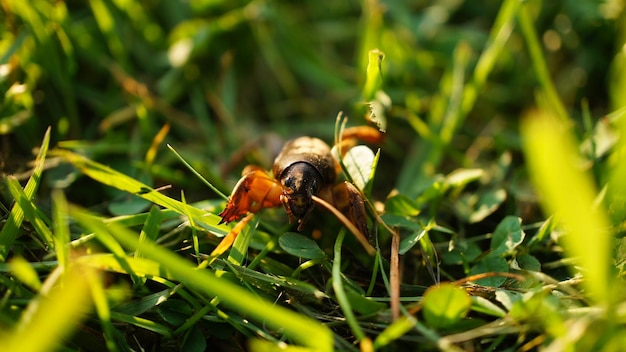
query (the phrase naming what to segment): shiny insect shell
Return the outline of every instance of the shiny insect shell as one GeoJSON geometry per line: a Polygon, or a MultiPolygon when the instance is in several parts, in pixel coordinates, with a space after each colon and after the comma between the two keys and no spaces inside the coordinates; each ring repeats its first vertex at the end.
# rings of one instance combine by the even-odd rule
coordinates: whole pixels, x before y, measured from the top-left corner
{"type": "Polygon", "coordinates": [[[296,218],[300,226],[305,223],[314,207],[312,196],[317,195],[323,190],[334,184],[336,177],[336,161],[332,156],[328,145],[320,139],[312,137],[300,137],[286,143],[282,150],[275,160],[273,168],[273,173],[277,180],[285,187],[285,192],[279,197],[289,215],[296,218]]]}
{"type": "Polygon", "coordinates": [[[355,186],[346,181],[335,184],[339,167],[338,163],[332,154],[329,146],[319,138],[305,136],[297,138],[286,143],[274,161],[273,170],[274,179],[265,171],[257,167],[248,167],[232,192],[225,209],[218,215],[223,218],[220,223],[226,223],[238,220],[249,212],[255,213],[264,208],[283,206],[288,214],[291,223],[297,222],[300,231],[309,217],[316,204],[325,201],[331,204],[345,214],[353,225],[365,236],[369,234],[364,203],[360,193],[355,186]]]}

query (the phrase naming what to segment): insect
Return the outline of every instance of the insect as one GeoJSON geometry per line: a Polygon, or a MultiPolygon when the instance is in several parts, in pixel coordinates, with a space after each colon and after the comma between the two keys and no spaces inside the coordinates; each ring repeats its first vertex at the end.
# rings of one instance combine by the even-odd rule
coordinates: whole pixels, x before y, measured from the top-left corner
{"type": "MultiPolygon", "coordinates": [[[[289,217],[290,223],[297,223],[300,231],[309,218],[316,204],[322,206],[335,214],[344,225],[355,234],[368,251],[372,249],[367,240],[369,234],[365,204],[360,191],[351,183],[347,181],[337,183],[338,174],[341,169],[338,160],[334,157],[328,144],[318,138],[305,136],[294,139],[286,143],[274,161],[271,175],[266,171],[257,166],[249,166],[244,169],[242,177],[235,186],[225,208],[219,215],[222,219],[219,223],[227,223],[238,220],[250,213],[255,213],[265,208],[283,206],[289,217]]],[[[371,142],[379,142],[384,135],[371,127],[361,126],[346,129],[342,135],[342,143],[348,149],[351,140],[356,138],[371,142]]]]}

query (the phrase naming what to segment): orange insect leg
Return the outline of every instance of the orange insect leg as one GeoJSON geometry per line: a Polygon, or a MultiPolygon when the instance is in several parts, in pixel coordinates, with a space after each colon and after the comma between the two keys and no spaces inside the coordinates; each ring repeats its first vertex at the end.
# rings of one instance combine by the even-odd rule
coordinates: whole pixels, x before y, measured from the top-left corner
{"type": "Polygon", "coordinates": [[[226,223],[237,220],[245,216],[248,212],[255,213],[264,208],[281,206],[280,196],[283,192],[283,186],[272,178],[264,170],[256,169],[245,174],[239,181],[234,188],[232,193],[225,208],[219,215],[222,219],[219,223],[226,223]]]}
{"type": "Polygon", "coordinates": [[[356,146],[359,141],[371,144],[378,144],[382,143],[386,135],[375,128],[368,126],[353,126],[345,129],[341,136],[341,141],[334,147],[338,150],[341,151],[341,155],[344,156],[352,147],[356,146]]]}
{"type": "Polygon", "coordinates": [[[342,140],[353,139],[357,139],[367,143],[373,144],[377,144],[382,142],[385,136],[385,134],[381,132],[377,129],[373,127],[369,126],[355,126],[344,129],[343,133],[341,137],[342,140]]]}

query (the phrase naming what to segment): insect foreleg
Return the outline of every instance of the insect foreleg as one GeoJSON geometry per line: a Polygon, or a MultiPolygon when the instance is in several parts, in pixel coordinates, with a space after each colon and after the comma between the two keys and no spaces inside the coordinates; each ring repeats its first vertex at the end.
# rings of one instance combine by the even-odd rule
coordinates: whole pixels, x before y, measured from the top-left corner
{"type": "Polygon", "coordinates": [[[224,210],[219,215],[223,219],[219,223],[226,223],[237,220],[245,216],[248,212],[255,213],[264,208],[281,206],[280,196],[283,192],[283,187],[277,181],[272,178],[264,171],[259,169],[254,170],[245,174],[239,181],[234,188],[232,193],[224,210]]]}

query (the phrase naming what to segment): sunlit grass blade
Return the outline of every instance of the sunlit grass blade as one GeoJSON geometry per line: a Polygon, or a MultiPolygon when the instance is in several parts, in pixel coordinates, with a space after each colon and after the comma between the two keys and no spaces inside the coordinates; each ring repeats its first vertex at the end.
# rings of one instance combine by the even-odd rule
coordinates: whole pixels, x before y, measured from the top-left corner
{"type": "Polygon", "coordinates": [[[499,57],[515,26],[515,21],[517,13],[522,2],[518,0],[505,0],[501,6],[494,24],[490,32],[488,45],[484,49],[479,58],[474,69],[472,82],[466,86],[462,108],[463,113],[467,114],[473,107],[479,92],[485,83],[489,74],[492,70],[499,57]]]}
{"type": "Polygon", "coordinates": [[[466,82],[465,77],[466,67],[471,56],[471,50],[467,43],[461,42],[457,46],[454,52],[454,62],[450,72],[445,75],[440,84],[440,95],[446,101],[440,101],[439,104],[445,104],[445,108],[435,109],[430,113],[429,126],[434,133],[432,140],[422,140],[413,146],[414,152],[410,154],[399,176],[397,185],[399,192],[413,198],[417,197],[424,187],[428,179],[432,177],[443,158],[445,150],[451,142],[466,116],[465,112],[461,110],[464,96],[466,82]]]}
{"type": "Polygon", "coordinates": [[[254,217],[252,221],[246,226],[242,229],[242,233],[236,238],[233,244],[228,257],[228,261],[235,264],[239,265],[243,265],[245,263],[248,251],[249,244],[252,237],[258,225],[259,221],[259,217],[254,217]]]}
{"type": "MultiPolygon", "coordinates": [[[[172,274],[157,261],[155,261],[141,257],[135,257],[127,256],[126,261],[136,275],[143,278],[147,277],[154,278],[161,278],[167,280],[173,280],[174,278],[172,274]]],[[[107,253],[98,253],[100,254],[83,255],[75,259],[76,262],[98,269],[115,273],[128,274],[126,269],[124,268],[113,254],[107,253]]]]}
{"type": "MultiPolygon", "coordinates": [[[[144,240],[154,241],[157,239],[159,232],[160,225],[162,220],[161,218],[162,214],[157,207],[153,206],[150,210],[147,216],[143,227],[140,233],[139,241],[146,241],[144,240]]],[[[136,257],[134,258],[141,257],[141,252],[137,250],[134,255],[136,257]]]]}
{"type": "Polygon", "coordinates": [[[117,32],[116,18],[110,10],[105,2],[101,0],[90,0],[90,6],[101,32],[106,40],[107,46],[115,58],[120,62],[125,62],[127,52],[125,49],[120,37],[117,32]]]}
{"type": "Polygon", "coordinates": [[[115,329],[111,321],[111,313],[108,298],[103,284],[101,280],[93,275],[86,275],[85,278],[89,285],[96,312],[103,329],[105,342],[108,350],[113,352],[118,350],[115,340],[115,329]]]}
{"type": "Polygon", "coordinates": [[[8,188],[16,203],[22,210],[26,219],[31,223],[45,245],[54,248],[54,241],[53,236],[44,219],[42,219],[42,213],[38,211],[37,206],[30,201],[17,180],[10,175],[7,179],[8,188]]]}
{"type": "MultiPolygon", "coordinates": [[[[189,262],[181,258],[175,254],[148,241],[139,242],[138,236],[129,230],[114,224],[110,224],[105,229],[119,241],[128,247],[142,252],[144,257],[160,263],[162,268],[170,272],[173,278],[209,297],[216,296],[224,304],[274,329],[280,329],[287,337],[300,344],[321,350],[331,350],[333,345],[332,335],[329,329],[320,323],[264,300],[227,280],[218,278],[209,270],[203,269],[199,270],[189,262]]],[[[102,220],[77,209],[72,209],[71,214],[79,223],[91,227],[94,222],[102,222],[102,220]]],[[[103,226],[97,226],[98,230],[103,230],[103,226]]]]}
{"type": "MultiPolygon", "coordinates": [[[[0,233],[0,262],[5,262],[10,249],[20,230],[20,227],[24,218],[24,212],[19,204],[15,204],[12,209],[10,214],[0,233]]],[[[32,199],[39,186],[46,156],[48,150],[50,138],[50,128],[48,128],[44,136],[39,152],[35,161],[35,165],[33,169],[33,173],[24,188],[24,193],[27,199],[32,199]]]]}
{"type": "Polygon", "coordinates": [[[165,337],[171,337],[172,333],[171,329],[166,326],[147,319],[131,315],[115,312],[110,312],[110,317],[118,322],[126,323],[151,331],[155,332],[165,337]]]}
{"type": "Polygon", "coordinates": [[[523,3],[518,12],[518,19],[521,30],[527,45],[530,57],[538,80],[545,95],[547,105],[553,114],[561,120],[561,123],[570,123],[570,119],[566,109],[563,104],[554,85],[550,76],[548,65],[542,51],[542,46],[539,40],[538,34],[535,29],[528,9],[529,3],[523,3]]]}
{"type": "Polygon", "coordinates": [[[111,232],[103,222],[96,219],[90,219],[93,221],[83,221],[82,224],[84,228],[93,233],[98,240],[111,252],[122,268],[124,272],[130,276],[134,284],[140,284],[141,280],[129,262],[130,256],[127,256],[125,250],[119,242],[114,237],[111,232]]]}
{"type": "Polygon", "coordinates": [[[53,205],[52,214],[52,222],[55,245],[56,256],[60,267],[64,268],[69,264],[70,258],[70,252],[69,248],[70,240],[70,236],[68,220],[68,208],[67,201],[64,194],[59,190],[52,192],[52,201],[53,205]]]}
{"type": "Polygon", "coordinates": [[[167,145],[167,146],[174,155],[195,175],[205,184],[212,190],[222,198],[227,201],[229,197],[222,192],[216,187],[207,180],[186,161],[171,145],[167,145]]]}
{"type": "Polygon", "coordinates": [[[42,286],[39,276],[34,267],[22,257],[13,257],[9,263],[9,269],[12,275],[27,286],[33,290],[37,292],[41,290],[42,286]]]}
{"type": "Polygon", "coordinates": [[[221,219],[216,215],[191,206],[166,196],[160,193],[148,186],[107,166],[98,163],[78,154],[64,150],[55,150],[55,154],[61,157],[66,161],[72,164],[88,176],[101,183],[133,194],[166,208],[174,210],[183,215],[192,216],[197,223],[202,223],[206,228],[215,233],[223,235],[228,232],[228,227],[224,225],[217,225],[221,219]]]}
{"type": "Polygon", "coordinates": [[[343,281],[341,271],[341,253],[343,240],[345,236],[345,229],[342,228],[337,236],[334,248],[334,254],[332,272],[332,284],[335,295],[345,317],[346,321],[355,337],[359,341],[365,340],[366,336],[362,329],[360,327],[352,309],[351,305],[343,285],[343,281]]]}
{"type": "MultiPolygon", "coordinates": [[[[466,117],[474,107],[476,100],[482,90],[487,78],[492,71],[512,32],[520,4],[520,0],[507,0],[502,3],[495,23],[490,32],[489,41],[481,54],[475,67],[470,81],[460,87],[459,77],[463,74],[464,66],[468,59],[467,48],[456,47],[455,56],[456,78],[452,78],[456,85],[452,92],[457,95],[449,97],[450,104],[457,104],[457,107],[448,108],[446,126],[438,126],[439,120],[443,117],[436,112],[432,113],[427,126],[417,119],[420,130],[418,134],[436,137],[442,131],[446,131],[440,141],[436,139],[425,139],[415,144],[405,162],[399,176],[397,185],[399,192],[414,199],[426,186],[426,179],[436,170],[439,165],[443,151],[466,117]],[[458,95],[458,88],[462,88],[462,97],[458,95]]],[[[442,92],[443,96],[447,96],[446,92],[442,92]]]]}
{"type": "Polygon", "coordinates": [[[15,329],[0,332],[0,351],[44,352],[52,350],[59,346],[72,332],[90,309],[91,305],[90,283],[86,276],[92,276],[95,280],[99,280],[97,273],[92,269],[75,265],[62,272],[58,270],[55,275],[50,275],[39,297],[31,301],[15,329]]]}
{"type": "Polygon", "coordinates": [[[401,337],[409,331],[415,327],[417,320],[411,316],[402,316],[379,334],[374,341],[374,346],[377,350],[391,343],[401,337]]]}
{"type": "Polygon", "coordinates": [[[593,207],[597,192],[589,174],[579,168],[579,155],[578,155],[574,137],[570,133],[568,127],[562,123],[561,119],[546,112],[537,110],[529,113],[522,122],[521,131],[531,179],[541,194],[542,204],[547,214],[556,214],[556,218],[564,227],[567,233],[563,237],[563,243],[567,254],[578,262],[583,269],[585,280],[584,285],[593,298],[600,302],[610,302],[612,296],[610,267],[611,255],[611,237],[608,232],[609,222],[602,207],[593,207]]]}
{"type": "Polygon", "coordinates": [[[358,64],[361,72],[366,71],[369,61],[368,53],[375,48],[381,48],[381,37],[383,30],[383,18],[384,8],[378,0],[373,0],[371,1],[366,1],[365,0],[361,18],[361,26],[362,24],[358,55],[359,60],[358,64]]]}

